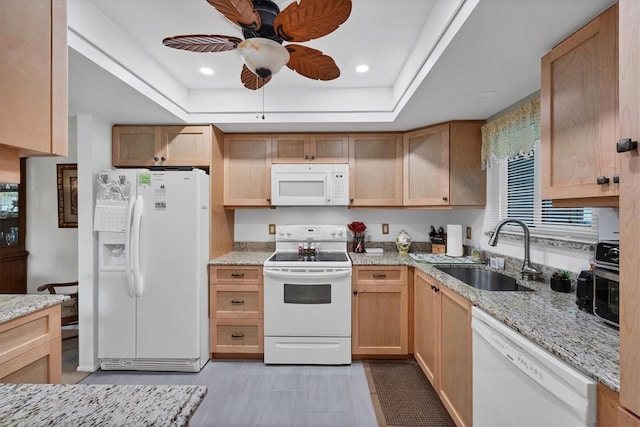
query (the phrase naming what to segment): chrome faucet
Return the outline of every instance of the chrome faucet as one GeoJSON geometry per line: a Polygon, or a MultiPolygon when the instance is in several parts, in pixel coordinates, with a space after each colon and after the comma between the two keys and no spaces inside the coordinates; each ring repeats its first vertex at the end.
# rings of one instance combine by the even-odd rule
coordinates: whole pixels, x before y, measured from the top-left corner
{"type": "Polygon", "coordinates": [[[491,246],[496,246],[497,244],[500,229],[506,224],[513,223],[520,225],[524,231],[524,258],[521,272],[523,279],[526,275],[530,280],[534,275],[538,275],[542,274],[531,265],[530,256],[530,235],[528,227],[523,221],[515,219],[508,218],[498,223],[488,243],[491,246]]]}

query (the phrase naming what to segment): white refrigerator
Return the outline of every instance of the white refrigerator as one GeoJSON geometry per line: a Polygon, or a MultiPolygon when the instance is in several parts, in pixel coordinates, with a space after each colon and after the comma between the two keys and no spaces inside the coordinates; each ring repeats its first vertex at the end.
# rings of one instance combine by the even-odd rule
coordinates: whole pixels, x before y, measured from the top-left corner
{"type": "Polygon", "coordinates": [[[118,169],[99,171],[97,179],[94,230],[98,232],[99,258],[98,293],[98,354],[101,370],[187,371],[197,373],[209,360],[208,277],[207,270],[209,251],[209,176],[202,170],[172,170],[118,169]]]}

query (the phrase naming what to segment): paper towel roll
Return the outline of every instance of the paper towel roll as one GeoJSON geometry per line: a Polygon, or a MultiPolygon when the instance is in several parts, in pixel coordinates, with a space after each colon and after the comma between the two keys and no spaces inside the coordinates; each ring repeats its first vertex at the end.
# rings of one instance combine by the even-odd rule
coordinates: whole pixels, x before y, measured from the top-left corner
{"type": "Polygon", "coordinates": [[[446,255],[455,257],[459,257],[463,255],[462,234],[462,225],[448,224],[447,226],[446,255]]]}

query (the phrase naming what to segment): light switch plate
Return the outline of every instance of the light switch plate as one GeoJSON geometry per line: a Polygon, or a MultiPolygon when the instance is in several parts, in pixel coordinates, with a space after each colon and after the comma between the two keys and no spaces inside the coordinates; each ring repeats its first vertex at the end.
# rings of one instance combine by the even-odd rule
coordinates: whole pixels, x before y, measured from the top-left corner
{"type": "Polygon", "coordinates": [[[274,224],[269,224],[269,233],[270,235],[274,235],[276,232],[276,225],[274,224]]]}
{"type": "Polygon", "coordinates": [[[389,224],[382,224],[382,232],[383,236],[385,234],[389,234],[389,224]]]}

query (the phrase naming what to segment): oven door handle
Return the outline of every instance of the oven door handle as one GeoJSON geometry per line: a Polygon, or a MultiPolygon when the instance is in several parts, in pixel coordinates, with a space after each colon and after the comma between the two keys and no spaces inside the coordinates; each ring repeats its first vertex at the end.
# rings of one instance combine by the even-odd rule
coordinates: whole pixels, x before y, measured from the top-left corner
{"type": "Polygon", "coordinates": [[[285,271],[287,272],[280,271],[276,271],[265,269],[264,268],[263,273],[266,276],[277,278],[294,279],[324,279],[322,280],[350,277],[352,273],[351,269],[342,271],[328,272],[320,272],[298,271],[285,271]]]}

